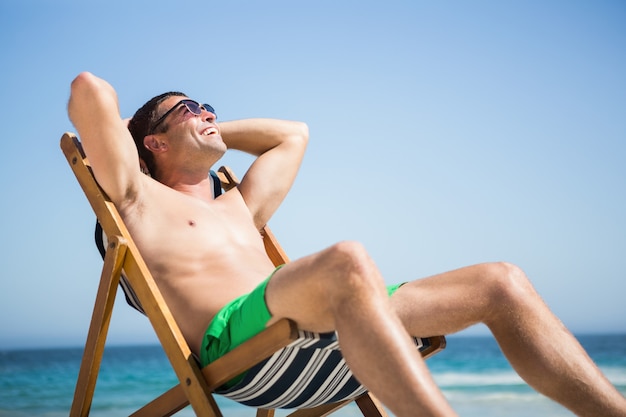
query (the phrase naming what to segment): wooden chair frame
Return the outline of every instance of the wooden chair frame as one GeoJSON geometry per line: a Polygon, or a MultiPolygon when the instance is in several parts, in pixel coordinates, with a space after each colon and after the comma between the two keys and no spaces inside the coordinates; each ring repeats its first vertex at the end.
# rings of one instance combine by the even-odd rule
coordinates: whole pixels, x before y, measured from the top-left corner
{"type": "MultiPolygon", "coordinates": [[[[90,410],[120,277],[123,271],[140,301],[175,372],[180,383],[133,414],[133,416],[170,416],[190,404],[197,416],[222,417],[221,412],[212,395],[213,390],[286,346],[298,337],[296,324],[284,318],[229,353],[202,369],[193,355],[116,208],[97,183],[77,137],[71,133],[65,133],[61,139],[61,147],[75,175],[90,203],[108,239],[108,245],[79,373],[70,416],[87,416],[90,410]]],[[[288,262],[288,258],[267,226],[261,231],[267,253],[276,266],[288,262]]],[[[386,416],[384,409],[373,395],[367,393],[355,400],[363,415],[369,417],[386,416]]],[[[352,401],[345,401],[296,411],[289,416],[297,417],[326,416],[352,401]]],[[[445,337],[438,336],[430,338],[431,346],[421,353],[425,358],[445,348],[445,337]]],[[[221,167],[218,174],[225,190],[235,187],[238,181],[227,168],[221,167]]],[[[273,417],[274,410],[257,409],[257,417],[273,417]]]]}

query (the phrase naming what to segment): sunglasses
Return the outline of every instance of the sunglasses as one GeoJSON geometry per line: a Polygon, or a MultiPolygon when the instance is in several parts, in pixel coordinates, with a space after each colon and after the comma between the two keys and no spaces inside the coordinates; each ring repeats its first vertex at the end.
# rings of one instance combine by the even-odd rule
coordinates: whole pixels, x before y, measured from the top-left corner
{"type": "Polygon", "coordinates": [[[170,114],[175,110],[181,106],[179,105],[184,105],[190,113],[198,116],[202,114],[202,109],[215,115],[216,115],[214,108],[208,104],[201,104],[193,100],[189,99],[183,99],[177,103],[171,108],[167,111],[155,122],[153,126],[150,130],[150,134],[153,134],[156,129],[166,118],[170,114]]]}

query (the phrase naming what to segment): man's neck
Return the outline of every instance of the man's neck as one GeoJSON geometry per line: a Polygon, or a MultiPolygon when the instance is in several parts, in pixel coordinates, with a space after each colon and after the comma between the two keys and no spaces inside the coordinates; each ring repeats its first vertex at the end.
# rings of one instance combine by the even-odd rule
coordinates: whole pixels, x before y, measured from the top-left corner
{"type": "Polygon", "coordinates": [[[179,175],[159,178],[158,180],[165,185],[184,194],[204,200],[211,201],[214,199],[213,194],[213,186],[211,178],[208,172],[206,174],[198,176],[198,175],[193,176],[189,175],[179,175]]]}

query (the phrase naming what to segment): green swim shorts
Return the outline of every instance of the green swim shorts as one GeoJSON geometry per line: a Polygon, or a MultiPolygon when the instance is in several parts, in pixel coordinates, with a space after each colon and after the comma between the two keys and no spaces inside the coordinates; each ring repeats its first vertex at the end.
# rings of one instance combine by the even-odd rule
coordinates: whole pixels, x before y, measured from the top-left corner
{"type": "MultiPolygon", "coordinates": [[[[239,297],[226,304],[215,316],[206,330],[200,350],[200,360],[203,367],[232,350],[247,340],[264,330],[271,317],[271,315],[265,302],[265,292],[267,284],[275,272],[283,266],[278,266],[270,276],[261,283],[250,293],[239,297]]],[[[402,284],[387,286],[387,290],[390,297],[402,284]]],[[[228,388],[233,386],[245,376],[241,375],[224,386],[228,388]]]]}

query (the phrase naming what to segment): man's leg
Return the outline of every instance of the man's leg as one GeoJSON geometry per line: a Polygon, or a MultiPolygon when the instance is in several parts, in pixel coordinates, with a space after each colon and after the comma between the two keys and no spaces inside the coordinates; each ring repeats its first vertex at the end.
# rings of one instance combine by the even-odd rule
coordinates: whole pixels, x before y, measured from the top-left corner
{"type": "Polygon", "coordinates": [[[536,292],[522,271],[513,265],[501,263],[472,266],[405,284],[391,298],[392,305],[410,333],[419,336],[450,334],[479,322],[486,324],[493,333],[503,352],[514,368],[528,384],[581,416],[626,416],[626,400],[602,374],[577,341],[549,309],[536,292]]]}
{"type": "Polygon", "coordinates": [[[343,354],[356,377],[382,401],[397,416],[454,416],[455,414],[432,379],[429,372],[398,317],[394,313],[382,279],[377,269],[360,245],[346,241],[314,255],[292,262],[276,272],[269,282],[266,291],[266,301],[274,320],[285,317],[294,320],[301,328],[319,332],[337,330],[343,354]]]}

